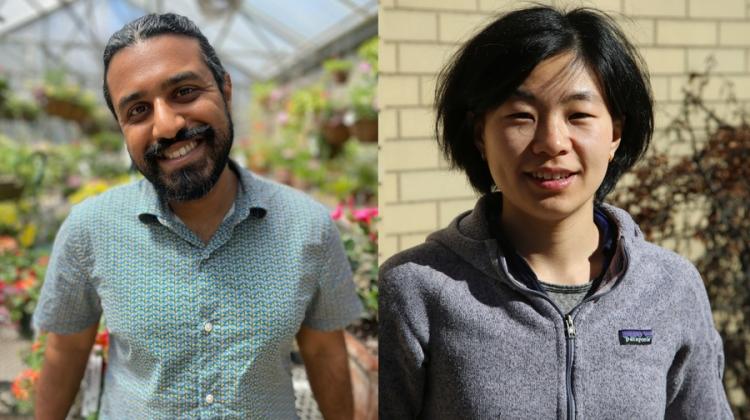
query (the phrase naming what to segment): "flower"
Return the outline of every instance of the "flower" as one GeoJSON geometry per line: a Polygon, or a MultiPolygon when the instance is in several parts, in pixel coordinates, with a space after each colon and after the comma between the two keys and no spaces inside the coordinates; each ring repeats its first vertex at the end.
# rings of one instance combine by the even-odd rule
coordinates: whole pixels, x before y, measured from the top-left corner
{"type": "Polygon", "coordinates": [[[358,70],[362,73],[369,73],[372,69],[372,67],[369,62],[363,61],[358,64],[358,70]]]}
{"type": "Polygon", "coordinates": [[[33,270],[29,270],[24,272],[25,276],[24,276],[14,283],[14,287],[15,287],[19,290],[23,291],[27,290],[31,288],[35,285],[36,281],[36,275],[33,270]]]}
{"type": "Polygon", "coordinates": [[[289,121],[289,115],[287,112],[281,111],[276,116],[276,122],[281,125],[286,125],[289,121]]]}
{"type": "Polygon", "coordinates": [[[42,266],[42,267],[46,267],[48,265],[50,258],[50,256],[45,254],[41,256],[37,259],[36,264],[42,266]]]}
{"type": "Polygon", "coordinates": [[[0,203],[0,225],[9,226],[14,226],[18,223],[19,219],[19,215],[16,207],[14,204],[6,203],[0,203]]]}
{"type": "Polygon", "coordinates": [[[355,209],[352,213],[354,220],[368,224],[370,223],[373,218],[378,216],[378,207],[366,207],[368,208],[355,209]]]}
{"type": "Polygon", "coordinates": [[[37,226],[32,223],[28,223],[23,229],[19,235],[19,239],[20,243],[24,248],[28,248],[32,246],[36,238],[37,230],[37,226]]]}
{"type": "Polygon", "coordinates": [[[0,236],[0,253],[9,252],[15,252],[18,248],[18,243],[14,237],[5,235],[7,236],[0,236]]]}
{"type": "Polygon", "coordinates": [[[343,206],[342,204],[338,204],[334,210],[332,211],[330,215],[333,220],[338,220],[342,218],[343,214],[343,206]]]}
{"type": "Polygon", "coordinates": [[[22,384],[23,380],[20,376],[15,378],[11,386],[11,391],[15,399],[22,401],[25,401],[29,399],[29,394],[28,390],[24,388],[22,384]]]}
{"type": "Polygon", "coordinates": [[[12,394],[18,401],[27,401],[30,397],[30,390],[33,390],[35,384],[39,378],[40,372],[37,370],[28,368],[22,371],[14,380],[11,387],[12,394]]]}
{"type": "Polygon", "coordinates": [[[100,345],[103,349],[107,349],[109,342],[109,334],[108,330],[105,329],[97,334],[95,341],[95,345],[96,344],[100,345]]]}

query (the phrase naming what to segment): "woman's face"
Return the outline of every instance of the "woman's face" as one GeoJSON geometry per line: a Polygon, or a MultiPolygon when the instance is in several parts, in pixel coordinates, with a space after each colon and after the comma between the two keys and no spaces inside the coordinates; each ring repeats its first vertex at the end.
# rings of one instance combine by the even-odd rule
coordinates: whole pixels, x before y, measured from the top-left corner
{"type": "Polygon", "coordinates": [[[578,211],[592,211],[595,192],[603,181],[610,160],[620,143],[621,123],[612,119],[595,75],[585,64],[571,63],[573,54],[564,53],[540,62],[507,101],[495,109],[486,113],[477,146],[485,157],[495,183],[503,193],[503,211],[518,213],[540,220],[559,221],[578,211]]]}

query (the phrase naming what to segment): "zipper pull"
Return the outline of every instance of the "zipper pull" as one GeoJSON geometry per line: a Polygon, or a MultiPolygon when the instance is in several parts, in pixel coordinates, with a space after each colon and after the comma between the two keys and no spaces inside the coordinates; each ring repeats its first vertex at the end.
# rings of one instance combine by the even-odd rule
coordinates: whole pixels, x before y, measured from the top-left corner
{"type": "Polygon", "coordinates": [[[566,330],[566,334],[567,338],[575,338],[576,336],[576,331],[572,316],[570,314],[566,314],[564,318],[566,330]]]}

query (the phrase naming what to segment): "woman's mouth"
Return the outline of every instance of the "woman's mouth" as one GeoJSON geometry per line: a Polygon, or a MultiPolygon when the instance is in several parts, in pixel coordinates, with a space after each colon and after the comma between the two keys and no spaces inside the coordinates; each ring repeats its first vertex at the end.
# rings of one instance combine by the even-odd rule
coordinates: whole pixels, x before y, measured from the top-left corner
{"type": "Polygon", "coordinates": [[[526,173],[527,177],[531,180],[533,184],[542,189],[549,191],[561,191],[570,185],[579,173],[565,170],[561,170],[559,171],[534,171],[526,173]]]}

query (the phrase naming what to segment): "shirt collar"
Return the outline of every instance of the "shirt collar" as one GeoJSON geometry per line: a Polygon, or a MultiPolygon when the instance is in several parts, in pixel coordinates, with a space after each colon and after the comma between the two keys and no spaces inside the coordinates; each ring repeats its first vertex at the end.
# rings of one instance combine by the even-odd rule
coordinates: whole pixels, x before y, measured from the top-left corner
{"type": "MultiPolygon", "coordinates": [[[[271,195],[266,185],[253,174],[230,159],[228,163],[229,167],[238,177],[238,190],[234,205],[235,210],[232,216],[238,222],[250,216],[257,218],[263,218],[268,211],[271,195]]],[[[175,216],[167,204],[159,196],[154,187],[148,180],[142,179],[139,183],[140,196],[136,208],[137,217],[143,222],[158,220],[163,223],[167,220],[173,220],[175,216]]]]}

